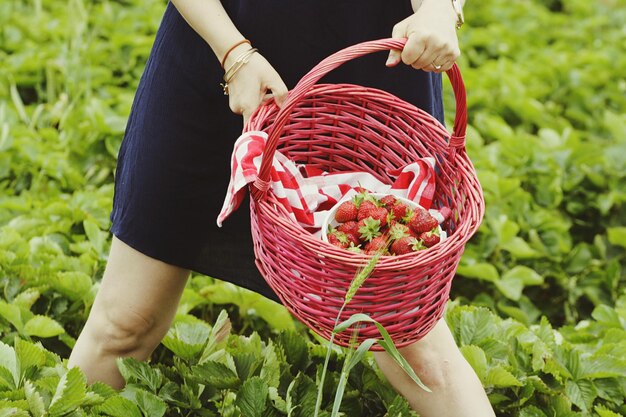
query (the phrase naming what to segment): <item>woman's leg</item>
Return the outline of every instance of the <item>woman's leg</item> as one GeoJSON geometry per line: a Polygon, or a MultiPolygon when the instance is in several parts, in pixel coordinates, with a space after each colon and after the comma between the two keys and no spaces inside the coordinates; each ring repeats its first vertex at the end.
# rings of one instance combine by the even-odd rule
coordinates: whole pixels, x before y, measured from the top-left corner
{"type": "Polygon", "coordinates": [[[108,261],[101,285],[88,319],[69,358],[69,366],[77,366],[85,372],[89,382],[101,381],[119,389],[124,385],[124,381],[117,368],[116,361],[117,357],[132,357],[139,360],[147,359],[160,342],[170,327],[189,274],[188,270],[170,265],[146,256],[122,242],[114,236],[108,261]]]}
{"type": "Polygon", "coordinates": [[[384,352],[376,352],[374,355],[383,373],[398,392],[406,398],[413,409],[419,413],[421,417],[496,417],[479,379],[458,348],[446,323],[443,318],[422,340],[398,350],[404,356],[420,378],[433,391],[429,393],[419,388],[393,360],[384,352]]]}

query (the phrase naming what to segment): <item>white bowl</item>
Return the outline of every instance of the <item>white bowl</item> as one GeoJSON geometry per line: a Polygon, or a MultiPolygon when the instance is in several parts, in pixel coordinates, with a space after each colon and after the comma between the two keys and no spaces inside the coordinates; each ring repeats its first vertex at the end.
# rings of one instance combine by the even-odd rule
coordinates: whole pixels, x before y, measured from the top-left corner
{"type": "MultiPolygon", "coordinates": [[[[349,192],[330,209],[322,224],[321,231],[322,236],[322,240],[328,242],[327,234],[328,230],[328,226],[337,227],[340,223],[335,220],[335,213],[340,205],[344,202],[351,200],[354,196],[358,194],[355,190],[351,192],[349,192]]],[[[379,200],[383,197],[387,195],[391,195],[397,200],[402,202],[412,209],[415,210],[419,208],[424,208],[415,202],[406,198],[397,196],[390,193],[369,193],[374,197],[379,200]]],[[[440,231],[441,233],[441,229],[439,226],[440,231]]]]}

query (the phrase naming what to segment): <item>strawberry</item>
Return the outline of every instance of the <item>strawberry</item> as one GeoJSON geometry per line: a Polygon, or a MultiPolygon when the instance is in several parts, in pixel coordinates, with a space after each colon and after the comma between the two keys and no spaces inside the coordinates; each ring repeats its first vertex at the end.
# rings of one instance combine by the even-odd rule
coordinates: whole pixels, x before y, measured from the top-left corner
{"type": "Polygon", "coordinates": [[[342,232],[341,232],[334,231],[327,234],[328,242],[332,244],[333,245],[343,248],[347,248],[349,245],[347,236],[342,232]]]}
{"type": "Polygon", "coordinates": [[[356,187],[355,190],[359,193],[355,195],[354,195],[351,201],[353,201],[358,209],[360,206],[364,201],[369,201],[373,203],[377,202],[376,201],[375,197],[371,195],[369,191],[365,189],[360,187],[356,187]]]}
{"type": "Polygon", "coordinates": [[[391,245],[390,250],[394,255],[400,255],[408,253],[413,252],[413,245],[416,241],[415,237],[409,236],[404,236],[399,239],[394,241],[391,245]]]}
{"type": "Polygon", "coordinates": [[[343,232],[347,234],[354,234],[358,236],[359,234],[359,227],[356,221],[351,220],[341,224],[337,227],[337,230],[343,232]]]}
{"type": "Polygon", "coordinates": [[[428,247],[429,248],[440,242],[440,237],[438,233],[432,232],[425,232],[420,234],[420,238],[423,242],[424,246],[428,247]]]}
{"type": "Polygon", "coordinates": [[[374,254],[380,252],[385,252],[387,245],[387,240],[385,236],[379,236],[374,238],[369,242],[367,244],[364,249],[367,254],[374,254]]]}
{"type": "Polygon", "coordinates": [[[348,233],[346,232],[345,234],[347,238],[349,246],[357,246],[361,245],[360,236],[357,229],[356,233],[348,233]]]}
{"type": "Polygon", "coordinates": [[[418,239],[420,238],[420,233],[415,232],[414,230],[409,227],[408,229],[408,233],[409,235],[418,239]]]}
{"type": "Polygon", "coordinates": [[[399,240],[400,238],[410,236],[410,230],[406,225],[394,221],[392,225],[390,226],[389,231],[389,235],[392,240],[399,240]]]}
{"type": "Polygon", "coordinates": [[[377,208],[377,207],[374,202],[367,200],[366,200],[362,202],[361,203],[358,210],[358,217],[357,215],[358,220],[362,220],[363,219],[371,216],[371,211],[377,208]]]}
{"type": "Polygon", "coordinates": [[[335,221],[342,223],[350,221],[356,220],[358,212],[356,205],[351,201],[345,201],[338,207],[335,213],[335,221]]]}
{"type": "Polygon", "coordinates": [[[386,226],[388,222],[388,217],[389,213],[386,208],[382,207],[376,207],[370,211],[370,216],[368,217],[372,217],[375,221],[376,220],[380,221],[380,226],[381,228],[386,226]]]}
{"type": "Polygon", "coordinates": [[[417,233],[421,233],[429,231],[433,229],[438,226],[438,221],[425,210],[418,210],[410,220],[408,224],[413,231],[417,233]]]}
{"type": "Polygon", "coordinates": [[[386,195],[380,199],[379,202],[389,210],[395,205],[397,201],[395,197],[392,195],[386,195]]]}
{"type": "Polygon", "coordinates": [[[362,241],[370,241],[376,237],[381,236],[380,227],[380,221],[373,219],[369,217],[364,219],[363,219],[358,222],[360,236],[362,241]]]}
{"type": "Polygon", "coordinates": [[[398,202],[398,203],[391,207],[391,212],[393,215],[395,219],[401,219],[405,217],[407,213],[408,206],[402,202],[398,202]]]}

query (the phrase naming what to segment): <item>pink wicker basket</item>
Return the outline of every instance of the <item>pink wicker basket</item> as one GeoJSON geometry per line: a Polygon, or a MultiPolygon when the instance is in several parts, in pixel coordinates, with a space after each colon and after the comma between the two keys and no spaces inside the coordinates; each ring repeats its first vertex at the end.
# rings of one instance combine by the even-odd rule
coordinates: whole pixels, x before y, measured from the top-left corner
{"type": "MultiPolygon", "coordinates": [[[[433,208],[449,207],[452,211],[451,218],[444,226],[449,238],[430,249],[412,254],[381,257],[374,270],[342,313],[342,321],[356,313],[367,313],[386,328],[397,346],[405,346],[422,338],[442,317],[452,281],[465,244],[478,228],[484,212],[484,202],[481,188],[465,149],[465,134],[467,119],[464,84],[456,64],[448,73],[456,98],[456,118],[452,135],[431,115],[384,91],[347,84],[316,84],[319,79],[345,62],[372,52],[403,48],[405,40],[385,39],[363,43],[342,50],[325,59],[301,79],[280,110],[273,103],[260,107],[244,129],[268,131],[269,136],[258,179],[251,187],[251,212],[254,247],[259,270],[287,308],[299,319],[324,338],[329,339],[347,290],[354,276],[371,259],[368,255],[353,253],[321,241],[292,220],[268,188],[272,158],[276,149],[298,163],[310,164],[326,171],[365,171],[390,184],[393,180],[387,172],[420,158],[430,156],[437,159],[437,182],[433,208]]],[[[359,327],[359,341],[380,335],[374,325],[359,327]]],[[[349,344],[352,332],[348,330],[335,336],[335,342],[345,347],[349,344]]]]}

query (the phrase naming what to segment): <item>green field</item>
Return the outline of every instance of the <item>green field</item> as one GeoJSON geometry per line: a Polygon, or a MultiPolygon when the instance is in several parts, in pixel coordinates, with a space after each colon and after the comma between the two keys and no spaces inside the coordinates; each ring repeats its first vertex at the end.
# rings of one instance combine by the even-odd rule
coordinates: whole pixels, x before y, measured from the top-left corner
{"type": "MultiPolygon", "coordinates": [[[[327,346],[279,306],[257,295],[206,276],[192,275],[174,326],[148,364],[126,359],[119,364],[128,386],[120,392],[100,383],[88,386],[79,370],[66,368],[66,359],[87,317],[108,257],[114,169],[132,100],[165,7],[164,1],[0,0],[0,386],[0,416],[311,416],[318,389],[316,384],[327,346]],[[233,326],[229,337],[219,341],[216,335],[226,313],[233,326]]],[[[626,417],[626,0],[469,0],[466,9],[467,25],[459,32],[462,54],[459,62],[467,88],[469,120],[468,149],[484,190],[487,208],[483,224],[466,249],[454,281],[447,318],[461,349],[479,376],[499,417],[626,417]]],[[[414,416],[383,378],[368,355],[351,371],[341,409],[345,416],[414,416]]],[[[324,388],[324,409],[330,411],[346,350],[335,348],[324,388]]],[[[445,82],[448,125],[454,116],[452,90],[445,82]]]]}

